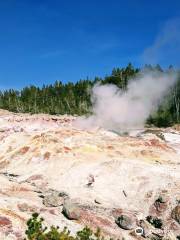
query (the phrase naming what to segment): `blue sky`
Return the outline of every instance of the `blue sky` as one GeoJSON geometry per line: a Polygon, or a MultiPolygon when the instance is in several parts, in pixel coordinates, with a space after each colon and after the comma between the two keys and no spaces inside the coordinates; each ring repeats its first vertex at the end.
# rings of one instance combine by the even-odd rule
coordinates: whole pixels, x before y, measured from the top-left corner
{"type": "MultiPolygon", "coordinates": [[[[39,85],[52,83],[57,79],[64,82],[71,81],[77,81],[81,78],[100,76],[110,73],[113,67],[124,66],[130,61],[136,66],[141,66],[143,63],[142,56],[147,49],[157,45],[156,40],[161,34],[162,30],[168,21],[172,21],[176,22],[180,15],[180,0],[122,0],[113,0],[109,1],[95,0],[88,1],[72,0],[0,0],[0,88],[21,88],[27,85],[34,84],[39,85]]],[[[167,57],[154,60],[165,66],[170,64],[179,65],[179,59],[175,56],[170,59],[167,57]]]]}

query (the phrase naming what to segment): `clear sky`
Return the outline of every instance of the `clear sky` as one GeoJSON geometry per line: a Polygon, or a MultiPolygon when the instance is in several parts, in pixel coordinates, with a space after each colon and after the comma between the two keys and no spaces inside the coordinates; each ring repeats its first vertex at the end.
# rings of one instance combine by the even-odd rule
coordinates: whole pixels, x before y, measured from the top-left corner
{"type": "MultiPolygon", "coordinates": [[[[156,40],[167,22],[176,20],[180,15],[180,0],[95,0],[27,0],[0,0],[0,88],[21,88],[27,85],[34,84],[39,85],[52,83],[57,79],[64,82],[71,81],[76,81],[82,78],[100,76],[110,73],[113,67],[124,66],[131,61],[135,66],[142,66],[142,54],[151,46],[159,47],[158,42],[156,45],[156,40]]],[[[178,64],[178,58],[169,59],[167,56],[165,59],[160,58],[159,63],[165,66],[171,64],[178,64]]]]}

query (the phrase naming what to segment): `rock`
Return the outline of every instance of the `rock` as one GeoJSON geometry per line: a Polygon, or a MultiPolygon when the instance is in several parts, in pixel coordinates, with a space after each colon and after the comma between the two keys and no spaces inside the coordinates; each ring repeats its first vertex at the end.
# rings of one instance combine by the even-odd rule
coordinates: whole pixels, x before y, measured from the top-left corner
{"type": "Polygon", "coordinates": [[[180,205],[177,206],[172,210],[171,217],[180,224],[180,205]]]}
{"type": "Polygon", "coordinates": [[[143,229],[143,235],[142,236],[146,238],[147,237],[151,234],[152,230],[152,228],[151,224],[144,220],[140,220],[139,222],[139,226],[143,229]]]}
{"type": "Polygon", "coordinates": [[[43,175],[39,174],[34,174],[36,175],[33,175],[26,179],[26,182],[31,183],[33,181],[39,180],[43,180],[43,175]]]}
{"type": "Polygon", "coordinates": [[[70,197],[68,195],[66,192],[62,191],[61,192],[51,189],[50,189],[45,193],[45,197],[43,194],[43,204],[47,207],[55,207],[62,206],[64,204],[64,200],[70,197]]]}
{"type": "MultiPolygon", "coordinates": [[[[6,236],[13,231],[12,226],[12,221],[8,218],[5,216],[0,216],[0,233],[6,234],[4,235],[6,236]]],[[[3,239],[5,239],[4,237],[3,239]]]]}
{"type": "Polygon", "coordinates": [[[164,236],[164,231],[161,229],[154,229],[152,232],[153,235],[158,236],[161,240],[164,236]]]}
{"type": "MultiPolygon", "coordinates": [[[[148,239],[153,240],[162,240],[163,238],[163,237],[153,233],[150,235],[149,235],[148,239]]],[[[170,239],[165,239],[168,240],[172,240],[170,239]]]]}
{"type": "Polygon", "coordinates": [[[98,198],[97,198],[93,201],[97,204],[102,204],[101,200],[98,198]]]}
{"type": "Polygon", "coordinates": [[[74,203],[70,200],[66,200],[64,203],[62,212],[66,218],[67,217],[70,220],[77,220],[79,219],[81,214],[80,215],[80,210],[78,205],[74,203]]]}
{"type": "Polygon", "coordinates": [[[155,200],[154,206],[156,210],[156,212],[160,214],[161,213],[165,212],[167,208],[167,204],[165,203],[160,202],[156,201],[155,200]]]}
{"type": "Polygon", "coordinates": [[[26,203],[21,203],[23,204],[17,204],[18,209],[22,212],[32,212],[33,213],[38,211],[38,207],[34,206],[35,205],[31,206],[26,203]]]}
{"type": "Polygon", "coordinates": [[[63,197],[65,199],[69,198],[69,196],[66,192],[62,191],[60,192],[58,192],[59,197],[63,197]]]}
{"type": "Polygon", "coordinates": [[[159,215],[163,215],[166,210],[167,210],[168,206],[169,197],[163,194],[161,194],[155,201],[153,205],[152,207],[151,205],[150,212],[150,213],[155,214],[158,216],[159,215]]]}
{"type": "MultiPolygon", "coordinates": [[[[92,230],[96,231],[98,227],[101,231],[101,234],[104,236],[108,236],[112,238],[116,239],[115,236],[118,239],[122,239],[122,230],[117,226],[116,225],[113,218],[109,215],[104,214],[104,212],[97,212],[92,210],[83,209],[83,206],[81,209],[81,215],[79,220],[78,218],[78,223],[82,224],[84,226],[89,226],[92,230]]],[[[107,239],[109,239],[108,237],[107,239]]]]}
{"type": "Polygon", "coordinates": [[[1,216],[0,217],[0,227],[9,226],[13,225],[12,224],[12,223],[7,217],[1,216]]]}
{"type": "Polygon", "coordinates": [[[164,235],[164,231],[162,229],[158,229],[156,228],[147,221],[145,220],[141,220],[139,221],[139,225],[143,230],[143,234],[141,235],[145,238],[148,238],[149,239],[157,237],[157,239],[162,239],[162,238],[164,235]]]}
{"type": "Polygon", "coordinates": [[[151,216],[158,217],[156,218],[162,217],[166,215],[168,211],[168,207],[170,203],[170,197],[168,195],[162,194],[160,195],[159,195],[151,206],[150,205],[149,211],[149,215],[151,216]]]}
{"type": "Polygon", "coordinates": [[[94,175],[90,174],[87,179],[88,181],[86,185],[89,187],[92,187],[95,181],[94,175]]]}
{"type": "Polygon", "coordinates": [[[68,192],[67,194],[65,191],[59,191],[52,189],[47,189],[49,190],[45,191],[45,195],[51,195],[49,194],[58,195],[60,197],[69,198],[68,192]]]}
{"type": "Polygon", "coordinates": [[[43,200],[43,204],[47,207],[57,207],[63,205],[64,201],[64,200],[63,198],[58,196],[59,195],[47,195],[49,196],[45,196],[43,200]]]}
{"type": "Polygon", "coordinates": [[[120,215],[115,221],[118,226],[123,229],[128,230],[134,229],[136,225],[136,223],[135,219],[132,218],[127,215],[120,215]]]}

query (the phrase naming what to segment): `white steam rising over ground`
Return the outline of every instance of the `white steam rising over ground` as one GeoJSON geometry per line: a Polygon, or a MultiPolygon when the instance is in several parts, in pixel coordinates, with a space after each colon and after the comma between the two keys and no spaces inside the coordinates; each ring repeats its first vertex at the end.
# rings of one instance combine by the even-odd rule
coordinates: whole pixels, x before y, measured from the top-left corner
{"type": "MultiPolygon", "coordinates": [[[[162,100],[164,99],[175,82],[177,77],[174,73],[149,72],[141,72],[137,78],[130,81],[125,92],[114,85],[95,85],[92,90],[91,98],[92,102],[92,115],[88,117],[80,117],[75,123],[76,126],[83,129],[90,129],[96,127],[101,127],[121,132],[132,129],[142,128],[144,125],[147,119],[152,113],[156,111],[162,100]]],[[[165,23],[164,27],[159,32],[152,45],[144,50],[142,58],[147,63],[151,63],[155,64],[171,57],[171,64],[174,58],[177,62],[179,58],[179,53],[178,55],[180,44],[180,17],[175,19],[172,19],[165,23]]]]}
{"type": "Polygon", "coordinates": [[[111,84],[103,85],[95,85],[92,89],[92,115],[88,117],[83,117],[79,118],[75,123],[76,126],[83,129],[91,129],[95,127],[101,127],[121,132],[126,130],[133,129],[142,128],[150,114],[157,110],[158,107],[163,99],[168,93],[170,89],[176,81],[176,75],[171,73],[148,72],[141,72],[137,78],[130,80],[126,91],[123,91],[116,86],[111,84]]]}

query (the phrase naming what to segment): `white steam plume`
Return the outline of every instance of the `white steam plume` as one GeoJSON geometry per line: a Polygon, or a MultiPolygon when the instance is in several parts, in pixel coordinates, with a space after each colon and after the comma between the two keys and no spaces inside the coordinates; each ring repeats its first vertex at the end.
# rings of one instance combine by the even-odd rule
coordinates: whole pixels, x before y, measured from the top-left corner
{"type": "MultiPolygon", "coordinates": [[[[143,127],[147,119],[158,107],[163,99],[167,94],[170,88],[175,82],[177,77],[174,73],[146,72],[141,72],[137,78],[130,81],[129,82],[126,93],[114,85],[95,85],[92,90],[92,115],[89,117],[83,117],[78,119],[75,123],[75,125],[81,128],[92,128],[97,126],[112,130],[121,131],[143,127]]],[[[180,49],[180,19],[176,18],[168,21],[164,26],[152,45],[143,51],[143,59],[148,63],[157,63],[162,61],[171,57],[170,62],[171,64],[174,59],[177,63],[179,58],[178,53],[180,49]]]]}
{"type": "Polygon", "coordinates": [[[90,129],[98,126],[103,128],[112,130],[121,131],[132,129],[142,128],[144,126],[145,122],[149,115],[155,111],[159,105],[163,97],[165,97],[168,92],[170,88],[175,82],[176,78],[175,74],[169,73],[165,73],[153,72],[145,73],[141,72],[137,78],[129,82],[127,89],[125,92],[120,89],[114,85],[106,84],[108,85],[95,85],[92,90],[92,105],[93,103],[92,112],[93,114],[89,117],[83,117],[78,119],[75,123],[76,126],[85,129],[90,129]]]}

